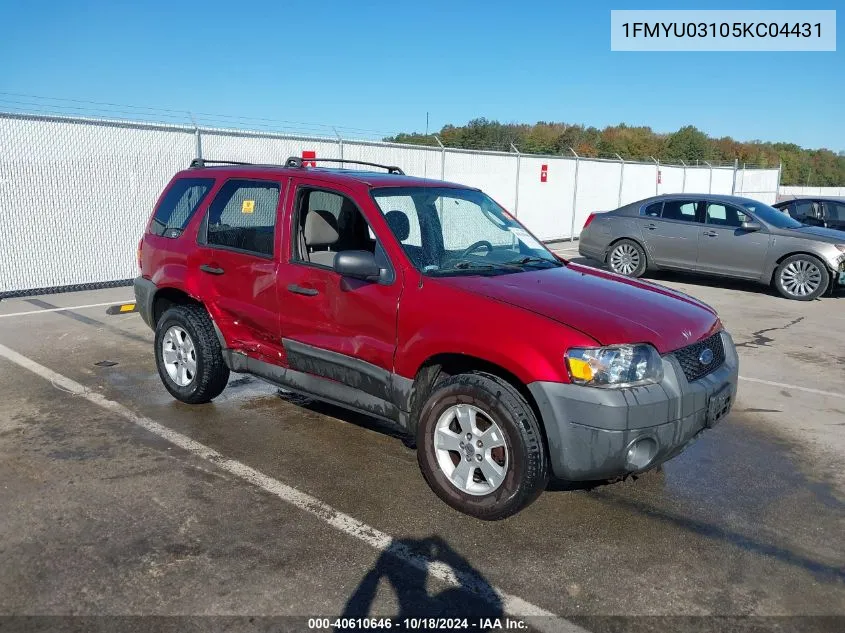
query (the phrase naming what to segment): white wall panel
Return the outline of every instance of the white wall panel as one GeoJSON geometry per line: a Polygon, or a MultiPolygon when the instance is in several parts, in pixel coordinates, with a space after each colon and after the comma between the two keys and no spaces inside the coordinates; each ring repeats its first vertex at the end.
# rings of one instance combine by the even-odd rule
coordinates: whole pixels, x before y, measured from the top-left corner
{"type": "Polygon", "coordinates": [[[732,195],[732,191],[734,174],[733,168],[723,168],[714,168],[712,172],[712,193],[719,194],[732,195]]]}
{"type": "Polygon", "coordinates": [[[778,170],[741,169],[737,172],[737,194],[771,204],[775,202],[777,198],[777,190],[778,170]]]}
{"type": "Polygon", "coordinates": [[[519,196],[517,218],[541,239],[546,240],[569,238],[571,233],[572,209],[575,169],[575,161],[557,158],[533,157],[522,155],[520,163],[519,196]],[[546,182],[541,182],[542,165],[548,166],[546,182]]]}
{"type": "MultiPolygon", "coordinates": [[[[652,164],[626,163],[623,175],[622,206],[655,195],[656,187],[656,165],[652,164]]],[[[680,188],[682,180],[678,179],[677,186],[673,187],[673,183],[670,175],[672,169],[661,166],[662,178],[661,193],[670,192],[680,188]]]]}
{"type": "MultiPolygon", "coordinates": [[[[400,167],[405,173],[412,176],[437,179],[441,179],[442,153],[438,148],[423,149],[404,146],[379,144],[344,142],[343,149],[344,158],[400,167]]],[[[349,165],[351,169],[355,165],[349,165]]]]}
{"type": "Polygon", "coordinates": [[[686,169],[686,180],[685,193],[708,193],[710,186],[710,169],[706,167],[688,167],[686,169]]]}
{"type": "Polygon", "coordinates": [[[115,281],[134,277],[137,273],[136,254],[137,244],[159,194],[176,171],[187,167],[195,151],[193,133],[182,131],[47,120],[0,118],[0,292],[115,281]]]}
{"type": "Polygon", "coordinates": [[[821,187],[799,186],[781,186],[779,193],[779,199],[786,199],[791,197],[802,196],[837,197],[845,197],[845,187],[821,187]]]}
{"type": "Polygon", "coordinates": [[[575,236],[579,234],[587,218],[590,213],[612,210],[618,207],[618,188],[620,172],[620,163],[582,160],[579,163],[579,172],[577,198],[575,212],[575,236]]]}
{"type": "Polygon", "coordinates": [[[445,180],[473,186],[481,189],[509,211],[513,212],[516,190],[516,154],[507,155],[449,150],[446,154],[445,163],[445,180]]]}

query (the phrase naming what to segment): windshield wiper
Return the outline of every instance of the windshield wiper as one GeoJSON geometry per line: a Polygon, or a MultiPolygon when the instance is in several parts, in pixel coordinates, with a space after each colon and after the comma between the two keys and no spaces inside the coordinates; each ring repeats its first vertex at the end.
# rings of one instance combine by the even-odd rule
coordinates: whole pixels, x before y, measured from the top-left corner
{"type": "Polygon", "coordinates": [[[556,267],[562,265],[560,262],[553,261],[546,258],[535,256],[526,256],[517,260],[509,261],[504,263],[511,265],[524,265],[531,264],[544,263],[549,264],[556,267]]]}
{"type": "Polygon", "coordinates": [[[475,262],[466,260],[463,260],[458,262],[450,268],[459,270],[474,269],[492,269],[496,267],[492,264],[475,262]]]}
{"type": "Polygon", "coordinates": [[[480,270],[488,271],[505,269],[518,270],[516,266],[512,264],[500,263],[495,264],[479,262],[468,260],[461,260],[446,268],[441,268],[431,271],[430,274],[439,275],[453,271],[480,270]]]}

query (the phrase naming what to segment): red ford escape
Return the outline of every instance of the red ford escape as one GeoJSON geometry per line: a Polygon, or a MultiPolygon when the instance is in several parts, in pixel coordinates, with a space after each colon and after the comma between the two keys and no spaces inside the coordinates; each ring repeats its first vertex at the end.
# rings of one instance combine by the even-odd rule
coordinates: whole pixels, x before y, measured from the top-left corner
{"type": "Polygon", "coordinates": [[[286,389],[390,421],[415,438],[420,468],[431,489],[451,507],[482,519],[501,519],[519,511],[541,494],[550,477],[572,481],[603,480],[645,471],[678,454],[692,439],[726,415],[736,396],[738,360],[732,340],[711,308],[679,292],[560,260],[487,195],[472,187],[405,176],[399,168],[346,161],[382,172],[303,167],[301,159],[291,158],[284,167],[197,160],[173,178],[160,198],[139,247],[140,276],[134,282],[142,319],[155,331],[155,359],[164,386],[176,399],[189,404],[207,403],[223,391],[232,372],[252,374],[286,389]]]}

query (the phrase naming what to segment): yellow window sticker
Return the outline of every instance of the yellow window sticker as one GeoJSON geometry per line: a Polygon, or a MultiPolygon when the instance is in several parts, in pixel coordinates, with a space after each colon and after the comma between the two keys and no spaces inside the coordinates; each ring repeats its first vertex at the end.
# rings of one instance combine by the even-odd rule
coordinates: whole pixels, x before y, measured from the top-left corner
{"type": "Polygon", "coordinates": [[[251,214],[254,212],[255,200],[244,200],[242,204],[242,213],[247,214],[251,214]]]}

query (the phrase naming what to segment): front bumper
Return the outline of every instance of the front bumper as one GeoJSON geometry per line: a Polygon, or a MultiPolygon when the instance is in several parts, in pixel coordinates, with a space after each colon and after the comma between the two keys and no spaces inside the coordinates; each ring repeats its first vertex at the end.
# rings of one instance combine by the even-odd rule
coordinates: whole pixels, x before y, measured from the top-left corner
{"type": "Polygon", "coordinates": [[[725,331],[721,335],[725,351],[725,361],[719,368],[701,379],[691,382],[686,379],[679,363],[671,353],[663,357],[664,379],[658,384],[622,389],[598,388],[565,383],[535,382],[527,385],[540,409],[547,437],[554,477],[571,481],[585,481],[611,478],[652,468],[680,453],[701,431],[714,423],[707,415],[711,397],[729,394],[728,408],[735,402],[738,376],[738,359],[732,339],[725,331]],[[633,447],[643,447],[647,452],[647,463],[642,466],[643,451],[634,455],[633,463],[628,450],[633,447]]]}

